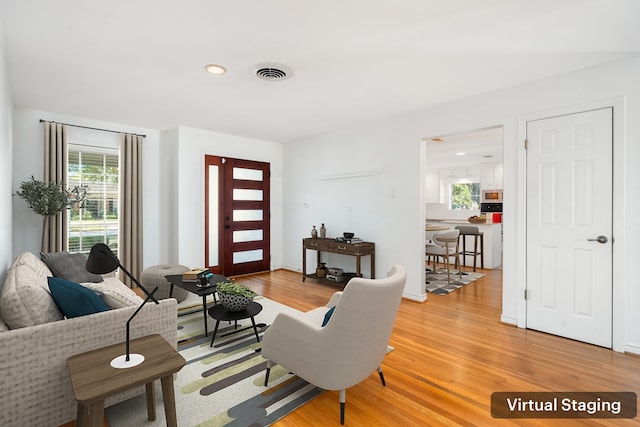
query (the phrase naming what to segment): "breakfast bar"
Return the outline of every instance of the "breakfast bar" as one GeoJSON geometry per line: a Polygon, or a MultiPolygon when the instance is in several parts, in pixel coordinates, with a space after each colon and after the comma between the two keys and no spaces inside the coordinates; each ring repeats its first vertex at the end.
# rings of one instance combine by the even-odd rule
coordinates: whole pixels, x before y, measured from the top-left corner
{"type": "MultiPolygon", "coordinates": [[[[502,264],[502,223],[471,223],[467,220],[448,220],[444,219],[427,223],[425,229],[427,241],[431,239],[434,234],[434,229],[439,227],[447,229],[454,230],[456,226],[464,225],[465,226],[477,226],[480,232],[484,233],[484,251],[483,256],[484,260],[484,268],[490,269],[501,268],[502,264]]],[[[465,265],[473,265],[473,259],[469,256],[466,260],[465,265]]],[[[439,232],[435,230],[435,235],[439,232]]]]}

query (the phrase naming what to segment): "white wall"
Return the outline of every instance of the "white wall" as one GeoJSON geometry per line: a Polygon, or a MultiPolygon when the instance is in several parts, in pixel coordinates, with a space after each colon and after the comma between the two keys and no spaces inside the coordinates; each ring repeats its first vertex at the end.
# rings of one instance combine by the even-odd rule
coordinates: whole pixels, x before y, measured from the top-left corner
{"type": "Polygon", "coordinates": [[[379,276],[394,263],[404,264],[409,274],[404,296],[424,300],[424,213],[422,176],[425,170],[421,137],[450,134],[493,126],[504,125],[504,260],[503,321],[515,323],[522,319],[522,281],[524,266],[521,256],[524,233],[524,215],[522,193],[524,176],[521,119],[532,113],[593,102],[614,97],[626,96],[626,116],[618,109],[613,121],[624,122],[625,135],[616,135],[615,144],[624,146],[623,176],[618,180],[617,194],[625,197],[617,199],[618,222],[617,251],[621,271],[615,276],[617,289],[624,293],[623,303],[613,309],[623,312],[615,322],[614,340],[622,338],[616,350],[640,351],[640,284],[631,280],[632,263],[623,261],[639,259],[640,246],[626,243],[623,236],[640,236],[640,222],[631,220],[640,211],[639,168],[628,166],[640,163],[640,82],[640,56],[635,58],[466,99],[428,109],[414,114],[338,131],[285,146],[284,155],[284,220],[289,231],[284,237],[283,265],[299,269],[301,261],[301,238],[307,236],[312,225],[325,222],[333,234],[350,229],[365,239],[376,242],[377,270],[379,276]],[[320,176],[378,168],[382,173],[376,177],[334,181],[318,181],[320,176]]]}
{"type": "MultiPolygon", "coordinates": [[[[91,127],[143,134],[147,136],[143,145],[143,242],[144,248],[143,267],[170,262],[175,262],[175,258],[170,258],[170,241],[163,239],[166,224],[161,224],[162,212],[168,204],[163,187],[169,179],[165,174],[162,159],[164,155],[161,150],[158,131],[119,124],[66,116],[48,112],[26,109],[15,109],[13,120],[14,135],[13,174],[14,191],[22,181],[28,180],[31,175],[42,179],[44,159],[44,125],[38,121],[41,119],[91,127]]],[[[41,242],[42,217],[30,210],[22,199],[15,197],[13,201],[13,257],[27,250],[39,254],[41,242]]]]}
{"type": "Polygon", "coordinates": [[[4,34],[0,23],[0,288],[4,282],[6,270],[13,260],[12,245],[13,234],[12,229],[12,194],[14,190],[12,183],[12,155],[13,147],[12,124],[13,106],[5,56],[4,34]]]}
{"type": "Polygon", "coordinates": [[[279,268],[282,263],[282,235],[284,234],[282,224],[282,145],[265,141],[212,132],[186,127],[179,127],[177,134],[172,135],[177,148],[177,207],[177,219],[179,263],[193,268],[204,265],[204,247],[202,242],[204,233],[204,155],[214,155],[270,163],[271,175],[271,268],[279,268]]]}
{"type": "MultiPolygon", "coordinates": [[[[425,299],[419,265],[424,269],[424,250],[420,254],[418,243],[422,220],[420,208],[423,190],[419,184],[422,180],[420,169],[420,140],[422,135],[404,125],[404,120],[395,120],[321,136],[305,141],[284,145],[284,220],[286,231],[283,237],[284,247],[283,265],[301,272],[302,239],[310,236],[311,226],[325,223],[328,237],[341,236],[344,231],[354,232],[356,236],[376,244],[376,276],[384,276],[393,264],[403,264],[407,269],[408,277],[404,295],[419,300],[425,299]],[[377,170],[378,175],[338,179],[321,179],[332,176],[377,170]]],[[[327,266],[340,267],[351,272],[355,271],[354,257],[326,254],[327,266]]],[[[307,271],[315,271],[315,254],[310,251],[307,258],[307,271]]],[[[363,257],[362,273],[370,278],[369,258],[363,257]]]]}

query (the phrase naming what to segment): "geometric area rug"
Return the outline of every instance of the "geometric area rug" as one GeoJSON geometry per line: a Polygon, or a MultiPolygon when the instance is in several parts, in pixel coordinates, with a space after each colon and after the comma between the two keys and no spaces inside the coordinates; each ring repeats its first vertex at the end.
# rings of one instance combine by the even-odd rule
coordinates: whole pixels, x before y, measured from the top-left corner
{"type": "Polygon", "coordinates": [[[441,295],[446,295],[484,276],[484,274],[471,272],[462,272],[462,276],[460,279],[458,275],[458,270],[454,269],[451,270],[451,283],[448,283],[447,278],[447,273],[446,269],[439,269],[434,273],[427,269],[426,276],[426,291],[430,293],[441,295]]]}
{"type": "MultiPolygon", "coordinates": [[[[260,338],[258,343],[249,319],[238,322],[237,330],[232,323],[221,322],[213,347],[209,347],[215,321],[208,316],[209,337],[204,337],[204,322],[200,300],[195,299],[194,310],[178,317],[178,350],[187,362],[174,380],[178,426],[267,426],[324,392],[277,365],[272,368],[268,387],[263,387],[266,361],[261,355],[262,335],[279,312],[293,312],[297,310],[258,295],[254,300],[262,305],[263,309],[255,318],[260,338]]],[[[160,383],[156,380],[156,421],[147,421],[146,399],[144,394],[104,409],[111,427],[166,426],[160,383]]]]}

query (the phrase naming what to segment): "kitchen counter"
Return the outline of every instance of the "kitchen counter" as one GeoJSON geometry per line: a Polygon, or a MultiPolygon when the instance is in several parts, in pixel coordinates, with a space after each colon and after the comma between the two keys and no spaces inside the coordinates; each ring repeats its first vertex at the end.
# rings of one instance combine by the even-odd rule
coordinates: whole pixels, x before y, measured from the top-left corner
{"type": "MultiPolygon", "coordinates": [[[[484,239],[483,258],[484,256],[484,267],[489,269],[500,268],[502,264],[502,223],[490,223],[474,224],[470,223],[466,220],[452,219],[427,219],[425,228],[433,226],[447,227],[447,229],[454,230],[456,226],[465,225],[478,227],[479,231],[483,233],[484,239]]],[[[434,234],[445,231],[426,231],[426,237],[427,241],[431,240],[434,234]]],[[[473,237],[467,236],[467,250],[472,250],[473,246],[473,237]]],[[[473,257],[467,255],[465,264],[473,266],[473,257]]],[[[460,251],[463,249],[460,246],[460,251]]],[[[462,240],[460,244],[462,247],[462,240]]],[[[478,259],[478,266],[480,264],[478,259]]]]}

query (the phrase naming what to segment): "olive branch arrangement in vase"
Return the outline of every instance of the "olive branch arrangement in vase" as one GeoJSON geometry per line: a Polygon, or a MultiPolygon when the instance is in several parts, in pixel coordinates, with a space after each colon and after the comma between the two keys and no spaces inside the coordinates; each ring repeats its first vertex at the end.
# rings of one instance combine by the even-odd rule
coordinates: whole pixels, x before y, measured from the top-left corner
{"type": "Polygon", "coordinates": [[[65,210],[70,208],[77,204],[77,206],[82,209],[89,187],[85,185],[75,186],[71,188],[67,188],[64,183],[48,182],[37,180],[32,176],[30,180],[21,182],[19,189],[15,194],[24,199],[29,207],[38,214],[43,216],[43,224],[41,242],[41,250],[45,250],[44,245],[44,239],[46,226],[50,218],[65,210]]]}

